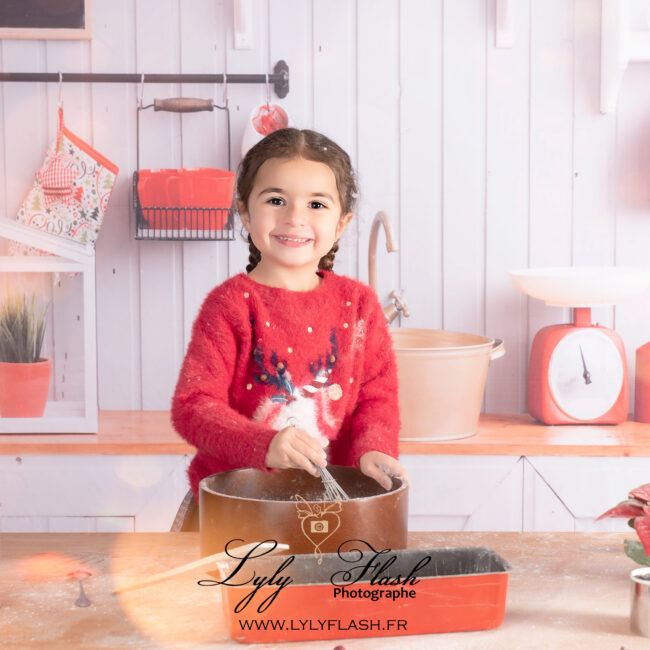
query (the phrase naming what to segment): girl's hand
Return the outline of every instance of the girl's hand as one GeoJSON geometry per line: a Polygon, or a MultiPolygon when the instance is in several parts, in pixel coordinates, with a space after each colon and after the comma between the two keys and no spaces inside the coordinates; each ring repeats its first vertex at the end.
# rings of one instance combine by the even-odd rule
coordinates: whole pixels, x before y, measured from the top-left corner
{"type": "Polygon", "coordinates": [[[363,454],[360,459],[360,468],[362,473],[374,479],[384,488],[389,491],[392,486],[392,476],[397,476],[401,478],[409,485],[410,481],[407,471],[397,460],[390,456],[381,452],[373,450],[363,454]]]}
{"type": "Polygon", "coordinates": [[[314,465],[323,468],[327,466],[326,455],[323,448],[330,442],[325,438],[316,439],[304,430],[291,426],[287,426],[279,431],[272,439],[266,455],[265,462],[267,467],[276,468],[294,468],[303,469],[318,478],[319,473],[314,465]]]}

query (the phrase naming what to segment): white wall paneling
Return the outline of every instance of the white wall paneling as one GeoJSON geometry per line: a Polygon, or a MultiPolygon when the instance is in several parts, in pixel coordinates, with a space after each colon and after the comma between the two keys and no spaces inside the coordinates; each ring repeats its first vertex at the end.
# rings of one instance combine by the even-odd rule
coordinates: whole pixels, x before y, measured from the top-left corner
{"type": "MultiPolygon", "coordinates": [[[[399,141],[400,198],[399,215],[392,215],[400,248],[399,287],[384,285],[384,291],[400,288],[410,312],[410,318],[402,319],[402,324],[409,327],[442,329],[442,282],[443,276],[442,209],[442,48],[436,45],[442,43],[443,30],[442,19],[443,0],[419,0],[400,3],[400,72],[399,141]],[[417,252],[406,257],[405,251],[417,252]]],[[[384,262],[385,247],[378,254],[378,261],[384,262]]]]}
{"type": "MultiPolygon", "coordinates": [[[[219,36],[216,26],[223,25],[225,12],[223,3],[211,3],[204,12],[191,11],[192,0],[182,0],[180,13],[181,73],[221,73],[225,69],[226,57],[226,43],[219,36]]],[[[184,242],[182,246],[182,272],[183,353],[189,342],[192,324],[206,295],[219,279],[228,276],[228,246],[218,242],[184,242]]],[[[213,112],[190,113],[182,116],[182,141],[181,162],[183,167],[212,167],[228,169],[228,128],[226,113],[215,108],[213,112]]],[[[180,89],[184,96],[212,99],[213,104],[222,105],[223,93],[220,87],[186,84],[180,89]]]]}
{"type": "MultiPolygon", "coordinates": [[[[119,0],[95,3],[92,41],[0,40],[1,71],[185,72],[268,73],[280,58],[290,65],[290,94],[280,101],[295,126],[319,129],[348,149],[362,181],[359,214],[344,236],[335,269],[366,281],[368,233],[372,216],[380,209],[390,214],[401,250],[388,256],[380,233],[378,258],[378,294],[383,301],[394,288],[402,290],[412,315],[394,326],[440,327],[504,338],[508,353],[489,372],[484,409],[491,412],[525,411],[526,372],[530,342],[540,326],[568,320],[569,312],[521,296],[508,280],[507,270],[523,266],[586,264],[650,265],[646,243],[650,235],[650,97],[647,92],[650,64],[630,65],[622,81],[616,113],[601,115],[599,105],[601,0],[516,1],[513,48],[495,48],[495,2],[491,0],[268,0],[253,3],[252,49],[235,49],[232,0],[119,0]]],[[[101,409],[167,409],[196,312],[209,288],[244,269],[249,252],[237,233],[235,243],[134,241],[130,182],[135,165],[135,84],[64,84],[63,95],[67,125],[121,167],[97,248],[98,382],[101,409]]],[[[0,212],[14,216],[55,134],[58,84],[6,83],[0,85],[0,212]]],[[[182,115],[148,112],[142,115],[141,150],[143,167],[225,165],[225,127],[222,113],[182,115]]],[[[594,321],[615,326],[623,336],[633,378],[635,348],[649,339],[650,296],[644,295],[611,308],[594,310],[594,321]]],[[[266,100],[265,85],[228,85],[231,111],[233,168],[239,163],[242,132],[253,108],[266,100]]],[[[144,99],[183,94],[222,98],[222,87],[147,84],[144,99]]]]}
{"type": "MultiPolygon", "coordinates": [[[[574,58],[573,35],[574,15],[564,0],[550,0],[545,3],[532,2],[530,6],[530,118],[529,137],[530,143],[529,166],[529,239],[528,262],[530,266],[563,266],[572,264],[573,108],[574,58]]],[[[550,324],[568,322],[570,309],[549,307],[541,301],[527,297],[529,312],[529,340],[542,327],[550,324]]]]}
{"type": "MultiPolygon", "coordinates": [[[[48,125],[49,121],[55,122],[56,115],[46,113],[47,92],[44,84],[2,84],[4,104],[3,108],[4,118],[2,130],[5,162],[6,160],[5,179],[6,194],[5,207],[8,216],[14,217],[31,184],[35,173],[41,166],[46,148],[50,143],[48,125]]],[[[44,71],[45,43],[40,41],[18,40],[1,40],[3,70],[10,71],[17,70],[44,71]]]]}
{"type": "MultiPolygon", "coordinates": [[[[135,165],[135,110],[139,88],[133,85],[94,84],[92,88],[93,110],[93,145],[120,167],[118,177],[96,247],[98,356],[98,389],[101,408],[136,410],[142,408],[140,322],[141,309],[140,290],[140,244],[134,240],[134,216],[131,209],[131,180],[135,165]]],[[[135,54],[135,8],[133,0],[119,0],[94,4],[94,30],[91,45],[92,72],[103,73],[113,72],[125,73],[137,70],[135,54]]]]}
{"type": "MultiPolygon", "coordinates": [[[[333,139],[346,150],[361,173],[359,166],[360,157],[359,146],[362,115],[362,102],[357,73],[360,62],[359,48],[361,44],[358,34],[359,24],[358,15],[363,9],[362,5],[346,0],[313,0],[312,44],[313,77],[311,90],[313,98],[312,125],[303,122],[303,128],[313,128],[333,139]]],[[[348,227],[341,239],[336,269],[353,277],[363,276],[364,269],[358,265],[358,251],[362,249],[368,238],[361,235],[368,230],[363,224],[365,191],[363,191],[357,216],[348,227]]],[[[370,10],[375,17],[383,11],[379,3],[375,3],[374,11],[370,10]]]]}
{"type": "MultiPolygon", "coordinates": [[[[600,15],[593,11],[593,3],[588,0],[576,0],[574,24],[574,64],[573,207],[573,263],[577,265],[610,265],[615,263],[615,205],[613,198],[616,152],[616,119],[614,115],[604,116],[597,111],[600,82],[599,66],[593,64],[600,54],[600,36],[601,26],[600,15]]],[[[614,327],[613,307],[600,307],[592,309],[592,321],[608,327],[614,327]]]]}
{"type": "MultiPolygon", "coordinates": [[[[390,0],[358,0],[357,5],[357,93],[358,163],[361,197],[359,216],[359,276],[367,281],[367,247],[363,245],[369,239],[369,230],[375,214],[382,209],[390,216],[393,231],[398,233],[399,203],[400,192],[399,181],[399,35],[398,4],[390,0]]],[[[377,273],[377,292],[382,302],[386,301],[392,288],[399,288],[397,253],[387,253],[384,232],[381,228],[378,240],[377,273]]]]}
{"type": "MultiPolygon", "coordinates": [[[[252,31],[255,36],[252,49],[246,50],[234,50],[234,37],[232,32],[233,16],[233,5],[229,0],[223,0],[223,26],[218,27],[221,41],[225,44],[225,71],[230,74],[235,73],[272,72],[272,68],[276,61],[269,61],[269,26],[268,2],[255,2],[254,6],[252,31]]],[[[252,109],[266,101],[266,85],[228,85],[231,113],[231,124],[233,139],[233,165],[235,170],[241,157],[241,140],[245,124],[248,122],[252,109]]],[[[241,225],[238,219],[236,225],[236,244],[220,244],[220,247],[230,246],[228,276],[244,271],[248,260],[248,244],[242,241],[240,234],[241,225]]],[[[226,278],[220,277],[215,284],[226,278]]],[[[286,10],[290,10],[290,5],[286,5],[286,10]]],[[[292,19],[286,18],[291,23],[292,19]]]]}
{"type": "MultiPolygon", "coordinates": [[[[140,246],[140,321],[142,409],[168,409],[170,398],[174,388],[183,353],[183,299],[182,292],[183,274],[182,261],[183,245],[179,242],[155,241],[141,241],[140,246]]],[[[180,73],[180,47],[179,36],[180,22],[179,3],[175,0],[141,0],[135,3],[136,69],[140,71],[157,70],[180,73]]],[[[149,110],[140,112],[140,166],[144,168],[175,168],[181,166],[181,119],[179,114],[149,110]]],[[[180,88],[175,84],[145,85],[143,104],[147,105],[156,97],[175,97],[180,95],[180,88]]]]}
{"type": "Polygon", "coordinates": [[[485,284],[485,239],[486,107],[487,3],[473,0],[444,3],[442,49],[443,65],[442,91],[443,131],[442,147],[443,155],[442,186],[443,208],[443,324],[445,329],[476,332],[484,332],[485,284]]]}
{"type": "MultiPolygon", "coordinates": [[[[487,47],[486,160],[485,294],[491,297],[485,301],[485,330],[488,336],[505,340],[507,362],[505,357],[491,364],[485,398],[486,410],[492,412],[519,412],[525,410],[526,371],[528,355],[526,298],[521,293],[512,291],[508,270],[526,267],[528,262],[529,212],[529,168],[530,144],[528,136],[530,127],[529,104],[530,69],[529,43],[530,9],[528,0],[520,0],[511,19],[516,22],[514,29],[518,36],[509,50],[487,47]]],[[[488,24],[496,24],[496,3],[488,3],[488,24]]]]}
{"type": "MultiPolygon", "coordinates": [[[[615,181],[612,193],[616,215],[615,258],[619,265],[650,267],[648,248],[650,240],[650,184],[650,121],[648,84],[650,79],[650,64],[636,64],[628,67],[620,88],[616,121],[615,181]],[[646,92],[638,91],[643,86],[646,92]]],[[[629,368],[634,369],[636,349],[650,340],[650,300],[647,295],[637,299],[623,302],[615,307],[615,326],[622,336],[626,347],[629,368]]],[[[630,400],[634,403],[634,382],[631,381],[630,400]]]]}

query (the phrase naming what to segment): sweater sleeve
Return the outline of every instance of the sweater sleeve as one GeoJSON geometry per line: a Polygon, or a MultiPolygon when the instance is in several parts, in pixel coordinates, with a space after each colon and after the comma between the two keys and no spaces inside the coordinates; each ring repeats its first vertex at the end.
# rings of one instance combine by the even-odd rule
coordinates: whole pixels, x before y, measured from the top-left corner
{"type": "Polygon", "coordinates": [[[348,459],[350,464],[358,467],[361,455],[369,451],[376,450],[396,458],[398,457],[398,441],[400,426],[398,395],[397,370],[392,341],[381,306],[372,291],[366,334],[366,344],[364,352],[364,371],[358,399],[352,418],[352,436],[348,459]]]}
{"type": "Polygon", "coordinates": [[[180,373],[172,401],[171,418],[176,431],[199,450],[209,454],[230,467],[250,467],[264,469],[267,450],[271,440],[277,432],[264,424],[253,421],[230,406],[228,392],[233,379],[238,351],[238,339],[235,325],[230,314],[232,306],[228,307],[213,296],[209,296],[204,303],[193,326],[192,335],[180,373]]]}

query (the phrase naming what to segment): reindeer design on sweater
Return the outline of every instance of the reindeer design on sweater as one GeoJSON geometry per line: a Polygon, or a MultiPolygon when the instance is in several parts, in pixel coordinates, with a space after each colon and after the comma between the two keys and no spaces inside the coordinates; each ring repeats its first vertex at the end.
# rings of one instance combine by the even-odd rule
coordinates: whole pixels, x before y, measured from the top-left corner
{"type": "Polygon", "coordinates": [[[264,354],[260,338],[253,351],[254,362],[261,371],[255,374],[255,382],[274,386],[277,392],[258,406],[253,415],[254,420],[264,422],[276,430],[280,430],[287,426],[296,426],[306,431],[313,437],[327,436],[327,429],[336,429],[338,423],[331,412],[330,403],[341,398],[342,390],[339,384],[332,383],[330,376],[337,360],[338,349],[336,335],[336,328],[333,328],[330,337],[330,350],[315,361],[310,363],[310,370],[314,379],[308,384],[297,386],[293,382],[286,359],[280,360],[276,352],[272,351],[270,359],[272,369],[265,367],[264,354]]]}

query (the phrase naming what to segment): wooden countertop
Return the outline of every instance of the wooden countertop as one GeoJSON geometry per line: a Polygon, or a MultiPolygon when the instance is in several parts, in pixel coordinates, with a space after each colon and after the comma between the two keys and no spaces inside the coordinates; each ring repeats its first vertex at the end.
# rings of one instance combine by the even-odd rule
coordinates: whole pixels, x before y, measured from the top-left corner
{"type": "MultiPolygon", "coordinates": [[[[206,575],[189,573],[160,584],[115,596],[111,594],[116,582],[134,579],[174,567],[198,558],[198,533],[67,534],[20,534],[0,534],[0,637],[3,647],[166,648],[190,647],[243,648],[229,638],[220,601],[220,588],[199,587],[195,582],[206,575]],[[45,552],[63,554],[89,567],[94,574],[85,581],[85,592],[93,605],[81,609],[73,605],[80,591],[76,583],[62,579],[31,581],[24,575],[25,559],[45,552]]],[[[495,550],[511,564],[505,618],[500,627],[492,630],[448,634],[340,640],[346,649],[396,648],[418,650],[426,647],[486,650],[509,648],[583,648],[591,650],[621,648],[632,650],[648,647],[650,640],[633,635],[629,628],[630,585],[628,572],[636,566],[622,552],[623,539],[631,535],[616,533],[447,533],[409,533],[409,547],[423,549],[445,546],[486,546],[495,550]]],[[[316,641],[297,645],[331,650],[338,641],[316,641]]],[[[296,644],[263,645],[267,648],[297,648],[296,644]]]]}
{"type": "MultiPolygon", "coordinates": [[[[401,441],[399,449],[401,454],[553,456],[589,456],[650,457],[650,424],[629,421],[619,425],[543,426],[525,414],[505,415],[487,414],[481,416],[478,432],[473,436],[457,440],[426,442],[401,441]]],[[[99,434],[0,434],[0,455],[57,454],[194,454],[196,450],[173,431],[168,411],[101,411],[99,415],[99,434]]]]}
{"type": "Polygon", "coordinates": [[[526,414],[486,414],[481,416],[477,433],[473,436],[456,440],[432,442],[400,442],[400,454],[506,455],[529,456],[617,456],[650,457],[650,424],[628,421],[619,425],[572,425],[552,426],[542,425],[526,414]]]}
{"type": "Polygon", "coordinates": [[[172,426],[169,411],[99,411],[99,434],[0,434],[0,455],[27,454],[135,454],[194,454],[196,450],[178,435],[172,426]]]}

